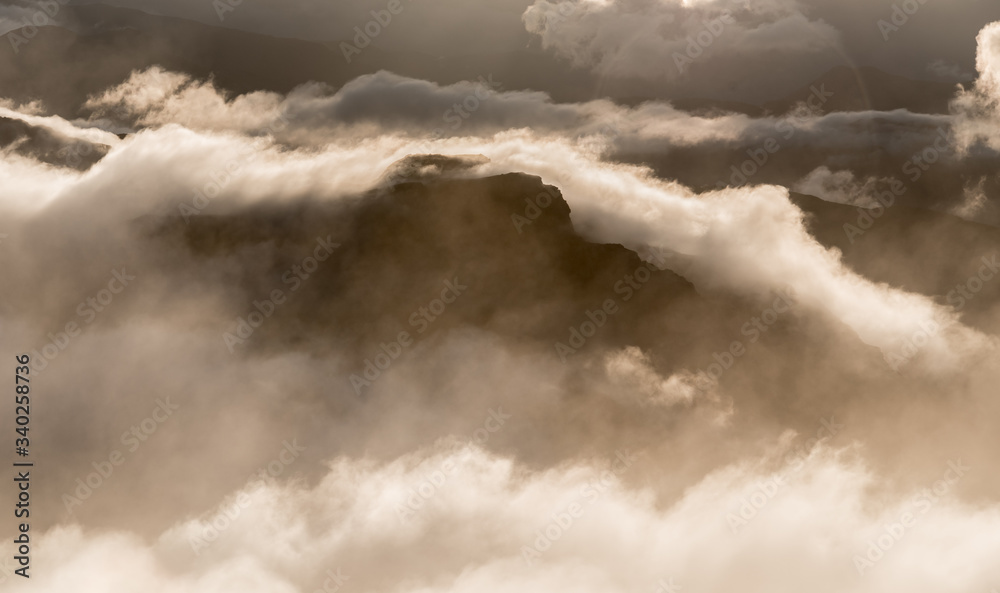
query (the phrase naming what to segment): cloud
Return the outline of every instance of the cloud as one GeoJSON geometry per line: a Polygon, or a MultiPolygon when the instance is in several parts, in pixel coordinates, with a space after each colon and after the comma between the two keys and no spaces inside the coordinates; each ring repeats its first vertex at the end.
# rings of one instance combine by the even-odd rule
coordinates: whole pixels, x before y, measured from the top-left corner
{"type": "MultiPolygon", "coordinates": [[[[570,138],[589,148],[600,149],[605,158],[634,163],[638,158],[669,167],[676,152],[693,151],[701,164],[697,167],[670,167],[671,174],[717,167],[711,184],[720,177],[729,179],[731,162],[719,162],[723,157],[746,160],[748,150],[758,150],[771,138],[784,150],[779,159],[787,160],[804,151],[830,162],[868,162],[853,155],[870,150],[876,144],[892,158],[905,159],[934,143],[941,129],[950,129],[952,116],[916,114],[905,111],[816,114],[804,109],[783,116],[754,118],[737,113],[690,114],[662,101],[649,101],[627,108],[602,99],[580,103],[557,103],[544,93],[505,90],[504,81],[487,74],[477,81],[443,85],[384,72],[361,76],[337,90],[321,84],[306,84],[283,96],[271,92],[228,97],[209,84],[156,69],[133,73],[127,82],[89,100],[94,113],[90,125],[116,130],[179,124],[193,130],[273,136],[285,146],[322,148],[333,140],[362,139],[401,134],[429,142],[450,137],[489,138],[501,132],[528,128],[541,137],[570,138]]],[[[818,166],[809,158],[803,176],[818,166]]]]}
{"type": "Polygon", "coordinates": [[[435,140],[450,138],[478,138],[485,141],[502,132],[527,128],[540,137],[565,138],[599,152],[604,160],[650,163],[660,176],[677,177],[687,184],[701,188],[732,184],[733,170],[766,145],[776,142],[780,153],[771,159],[783,164],[769,165],[750,181],[788,183],[818,168],[817,161],[844,169],[860,169],[870,177],[871,160],[857,157],[877,145],[889,159],[908,159],[937,141],[939,132],[951,128],[950,116],[913,114],[905,111],[815,114],[801,109],[780,117],[755,118],[735,113],[690,114],[658,100],[627,108],[605,100],[559,104],[543,93],[504,90],[504,82],[488,74],[477,81],[442,85],[383,72],[362,76],[336,90],[321,84],[306,84],[283,96],[271,92],[229,97],[208,84],[153,69],[134,73],[128,82],[91,99],[89,104],[95,111],[89,125],[115,131],[180,124],[192,130],[249,134],[256,137],[272,137],[282,145],[320,150],[336,139],[337,143],[359,142],[388,135],[404,135],[418,141],[411,149],[414,153],[429,153],[435,140]],[[119,97],[132,97],[127,105],[119,97]],[[133,88],[145,89],[132,95],[133,88]],[[787,171],[789,166],[802,172],[787,171]]]}
{"type": "Polygon", "coordinates": [[[758,297],[790,286],[802,305],[828,314],[854,330],[866,342],[888,353],[927,324],[948,328],[939,334],[930,350],[936,352],[926,368],[949,368],[968,352],[985,346],[983,339],[956,325],[952,314],[929,299],[875,284],[844,268],[838,253],[820,246],[805,228],[802,212],[789,201],[787,189],[771,186],[730,189],[697,195],[678,184],[658,180],[641,168],[603,163],[558,141],[506,143],[479,151],[491,158],[490,170],[521,170],[530,172],[563,189],[574,211],[574,223],[586,236],[603,241],[621,243],[634,249],[652,248],[691,256],[694,265],[682,273],[698,287],[733,290],[758,297]]]}
{"type": "Polygon", "coordinates": [[[941,59],[937,59],[928,64],[927,71],[941,78],[952,79],[961,79],[963,80],[975,78],[973,74],[968,72],[963,72],[961,68],[956,64],[950,64],[941,59]]]}
{"type": "Polygon", "coordinates": [[[656,590],[660,582],[672,582],[681,589],[723,593],[736,587],[751,592],[785,589],[862,593],[902,584],[912,591],[987,590],[1000,576],[991,560],[1000,552],[1000,516],[996,508],[961,504],[950,491],[966,479],[945,465],[938,469],[944,494],[915,489],[884,498],[872,494],[873,474],[849,451],[818,447],[784,464],[762,458],[716,470],[673,501],[662,501],[637,478],[641,461],[628,451],[610,451],[601,458],[538,472],[505,457],[447,441],[382,464],[363,458],[337,457],[316,485],[265,483],[243,492],[240,513],[220,531],[209,522],[234,505],[235,495],[204,516],[178,523],[148,543],[126,532],[86,531],[67,525],[37,536],[36,553],[59,560],[34,574],[30,584],[20,579],[6,585],[8,591],[99,591],[127,587],[156,591],[274,591],[309,592],[340,584],[342,590],[449,592],[494,591],[545,591],[568,586],[581,591],[656,590]],[[882,556],[859,574],[857,560],[881,541],[882,556]],[[195,558],[190,541],[214,533],[214,541],[195,558]],[[400,514],[407,504],[418,508],[411,516],[400,514]],[[730,568],[720,575],[719,563],[730,568]]]}
{"type": "Polygon", "coordinates": [[[879,204],[877,197],[879,190],[878,184],[880,180],[870,178],[859,182],[851,171],[840,171],[834,172],[824,166],[816,169],[792,187],[793,191],[815,196],[827,201],[867,208],[875,207],[879,204]]]}
{"type": "MultiPolygon", "coordinates": [[[[980,467],[996,447],[977,419],[995,412],[995,337],[961,324],[955,312],[932,298],[866,279],[813,237],[804,214],[780,185],[754,185],[701,192],[611,156],[632,147],[723,146],[768,137],[782,121],[812,139],[839,130],[828,142],[845,150],[865,145],[853,133],[874,121],[900,133],[889,147],[902,154],[949,118],[894,112],[780,118],[694,117],[657,102],[626,109],[603,101],[560,106],[539,93],[501,93],[470,83],[442,86],[379,72],[334,91],[314,84],[289,93],[225,97],[213,85],[152,69],[93,99],[94,119],[74,122],[19,112],[16,116],[87,138],[127,124],[133,132],[87,171],[67,171],[21,155],[1,161],[0,212],[13,231],[0,247],[0,261],[11,279],[0,288],[5,347],[41,346],[77,315],[78,304],[106,287],[111,269],[123,264],[140,276],[42,375],[60,404],[46,420],[66,435],[45,451],[60,486],[44,508],[62,510],[61,496],[119,445],[119,435],[150,412],[143,395],[184,394],[184,406],[84,508],[40,537],[38,555],[59,559],[32,586],[63,591],[69,582],[101,591],[124,583],[156,590],[317,590],[340,567],[358,590],[549,590],[561,586],[633,592],[673,577],[686,590],[725,591],[734,585],[718,577],[719,561],[733,567],[747,590],[815,587],[817,574],[830,591],[877,591],[899,584],[930,589],[959,573],[969,588],[987,585],[996,548],[995,509],[960,502],[996,488],[980,467]],[[532,174],[563,192],[575,231],[593,243],[579,247],[632,259],[619,244],[677,272],[678,295],[630,303],[634,324],[608,325],[607,338],[564,365],[544,339],[511,338],[511,322],[544,323],[553,310],[588,312],[593,294],[614,296],[617,277],[583,291],[569,276],[512,274],[500,264],[514,254],[437,212],[422,193],[448,198],[432,174],[395,196],[385,188],[385,173],[413,153],[464,157],[447,183],[513,172],[532,174]],[[389,339],[379,332],[434,297],[411,287],[448,257],[429,257],[413,269],[389,258],[383,276],[351,275],[351,265],[395,240],[424,257],[377,209],[391,199],[410,199],[430,234],[491,255],[483,275],[497,284],[496,295],[536,283],[551,299],[515,312],[484,307],[491,329],[461,325],[429,337],[393,365],[363,399],[351,397],[347,375],[364,367],[337,316],[360,317],[375,344],[389,339]],[[288,231],[316,223],[324,236],[342,230],[357,242],[356,259],[337,260],[338,283],[324,284],[253,335],[252,346],[230,355],[221,339],[315,245],[288,231]],[[910,506],[911,482],[946,471],[933,465],[960,445],[970,448],[975,472],[935,507],[860,580],[852,558],[910,506]],[[760,454],[761,448],[787,453],[804,421],[829,410],[850,415],[864,461],[811,445],[804,470],[760,454]],[[298,430],[311,453],[280,479],[247,486],[246,476],[273,457],[298,430]],[[523,552],[578,497],[587,513],[529,568],[523,552]],[[728,519],[762,483],[788,474],[790,480],[739,534],[728,519]],[[736,340],[757,349],[703,394],[698,372],[736,340]],[[904,373],[892,374],[875,349],[891,354],[930,324],[939,327],[904,373]],[[743,329],[790,287],[792,311],[754,343],[743,329]],[[194,561],[189,541],[246,497],[239,517],[194,561]],[[427,129],[471,95],[481,104],[456,130],[430,136],[427,129]],[[490,410],[502,407],[517,418],[479,447],[471,444],[490,410]],[[619,447],[633,448],[643,455],[628,472],[609,469],[619,447]],[[446,464],[460,469],[424,498],[420,486],[446,464]],[[400,522],[398,508],[415,490],[424,502],[408,521],[400,522]],[[347,294],[392,306],[364,318],[347,294]],[[178,209],[200,195],[208,204],[187,224],[178,209]],[[162,499],[155,509],[128,503],[153,492],[162,499]],[[115,373],[94,373],[110,360],[119,365],[115,373]],[[797,434],[773,442],[791,424],[797,434]]],[[[864,176],[818,168],[803,183],[844,199],[865,190],[864,176]]],[[[496,217],[514,242],[522,239],[506,211],[473,213],[496,217]]],[[[530,261],[561,258],[540,248],[530,261]]]]}
{"type": "Polygon", "coordinates": [[[8,32],[19,29],[25,26],[26,22],[30,24],[32,17],[36,14],[37,10],[27,6],[22,6],[7,4],[0,7],[0,35],[6,35],[8,32]]]}
{"type": "Polygon", "coordinates": [[[649,357],[636,347],[629,347],[608,355],[605,360],[605,367],[613,384],[617,386],[616,395],[625,399],[636,399],[643,404],[668,406],[683,403],[690,403],[699,392],[694,375],[686,373],[673,375],[665,379],[658,374],[650,365],[649,357]]]}
{"type": "Polygon", "coordinates": [[[87,101],[95,125],[117,124],[137,128],[179,124],[194,130],[259,133],[281,128],[280,138],[286,141],[322,145],[343,132],[357,137],[394,131],[437,138],[452,136],[489,136],[503,130],[523,128],[581,136],[613,136],[637,145],[645,141],[665,141],[681,145],[734,140],[752,123],[749,117],[729,113],[712,118],[692,116],[665,103],[649,102],[629,110],[604,99],[585,103],[557,104],[546,93],[504,90],[504,82],[488,74],[475,81],[443,85],[405,77],[384,71],[361,76],[336,90],[320,83],[299,86],[286,96],[261,92],[227,98],[209,82],[197,82],[186,76],[153,68],[132,73],[129,80],[87,101]]]}
{"type": "MultiPolygon", "coordinates": [[[[432,139],[396,132],[401,122],[391,117],[399,98],[357,123],[373,96],[394,96],[396,89],[412,89],[439,102],[429,113],[473,87],[439,87],[386,74],[368,78],[322,102],[320,110],[296,111],[314,102],[292,92],[285,106],[271,94],[227,101],[207,85],[195,85],[154,70],[105,95],[100,104],[117,104],[148,76],[165,84],[124,105],[130,112],[165,128],[141,133],[105,158],[74,190],[107,205],[118,201],[134,216],[149,206],[132,198],[136,190],[160,207],[168,196],[184,195],[178,179],[209,179],[230,161],[259,153],[256,164],[233,172],[216,205],[311,196],[321,199],[345,197],[376,186],[381,175],[391,164],[411,153],[482,154],[492,161],[476,171],[493,174],[517,171],[536,175],[563,191],[573,211],[574,224],[588,238],[640,250],[649,248],[688,255],[694,264],[681,272],[699,288],[731,290],[757,299],[790,286],[803,306],[847,325],[867,343],[888,354],[928,326],[942,328],[925,350],[929,369],[955,368],[966,354],[987,347],[988,340],[958,323],[952,313],[927,298],[872,283],[846,268],[836,252],[822,247],[805,228],[802,212],[790,202],[785,188],[763,186],[720,190],[699,195],[680,184],[657,179],[648,169],[604,161],[605,144],[580,144],[564,138],[566,130],[513,130],[487,135],[432,139]],[[322,149],[283,152],[271,145],[261,153],[249,141],[210,131],[229,124],[238,132],[275,117],[279,109],[294,116],[304,112],[303,128],[316,129],[315,112],[335,124],[322,149]],[[196,132],[176,127],[188,121],[206,103],[215,107],[215,118],[192,123],[210,132],[196,132]],[[258,112],[258,98],[272,111],[258,112]],[[336,126],[346,119],[355,127],[336,126]]],[[[515,93],[483,98],[485,117],[494,122],[564,111],[571,121],[585,114],[613,109],[605,103],[555,107],[537,95],[515,93]]],[[[840,114],[806,121],[805,126],[834,125],[852,116],[840,114]]],[[[750,125],[744,118],[722,119],[720,129],[750,125]]],[[[622,114],[643,122],[649,112],[640,109],[622,114]]],[[[578,133],[594,128],[598,118],[575,128],[578,133]]],[[[38,196],[69,191],[51,190],[35,190],[38,196]]],[[[102,208],[110,216],[120,207],[102,208]]]]}
{"type": "Polygon", "coordinates": [[[994,151],[1000,150],[1000,21],[988,25],[982,29],[977,37],[977,54],[976,65],[978,76],[973,87],[960,93],[953,102],[953,111],[959,116],[956,127],[956,134],[962,148],[966,150],[980,142],[994,151]]]}
{"type": "Polygon", "coordinates": [[[84,109],[91,111],[96,118],[117,117],[132,125],[147,126],[170,122],[197,129],[220,130],[242,130],[263,127],[270,123],[267,118],[278,108],[278,98],[274,93],[258,92],[241,95],[230,100],[218,92],[211,82],[194,82],[189,76],[167,71],[155,66],[140,72],[133,72],[128,80],[98,96],[92,97],[84,104],[84,109]]]}
{"type": "Polygon", "coordinates": [[[975,220],[987,207],[989,203],[989,199],[984,189],[986,178],[984,177],[979,180],[977,184],[967,184],[964,189],[962,202],[961,202],[951,209],[951,213],[964,219],[975,220]]]}
{"type": "Polygon", "coordinates": [[[677,0],[622,1],[568,0],[561,2],[538,0],[524,13],[527,31],[541,37],[543,45],[570,59],[576,65],[592,68],[602,76],[616,78],[677,79],[700,60],[731,56],[738,53],[762,56],[778,53],[806,53],[827,51],[839,42],[837,31],[821,21],[812,21],[805,16],[799,3],[791,0],[772,0],[752,4],[717,0],[705,2],[684,2],[677,0]]]}
{"type": "Polygon", "coordinates": [[[115,145],[120,140],[116,135],[80,122],[74,123],[57,116],[44,116],[38,112],[38,105],[15,106],[8,103],[6,107],[0,103],[0,117],[19,120],[36,127],[44,128],[65,139],[77,140],[93,144],[115,145]]]}

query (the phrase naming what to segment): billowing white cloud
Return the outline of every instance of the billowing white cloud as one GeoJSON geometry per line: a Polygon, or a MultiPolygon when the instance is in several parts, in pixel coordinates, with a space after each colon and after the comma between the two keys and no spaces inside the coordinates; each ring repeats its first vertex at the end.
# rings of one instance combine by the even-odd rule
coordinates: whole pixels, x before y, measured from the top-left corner
{"type": "Polygon", "coordinates": [[[194,130],[257,133],[280,129],[282,139],[323,145],[344,132],[354,136],[379,135],[390,129],[435,137],[489,135],[508,129],[527,128],[576,136],[610,136],[630,145],[641,146],[645,142],[667,142],[680,145],[737,140],[754,122],[747,116],[732,114],[707,117],[693,116],[662,102],[648,102],[631,109],[603,100],[572,104],[556,104],[545,93],[504,90],[504,81],[487,74],[479,80],[444,86],[383,71],[359,77],[337,90],[322,84],[305,84],[285,96],[261,92],[227,98],[209,82],[196,82],[186,76],[153,68],[132,74],[129,80],[88,101],[86,107],[94,112],[94,125],[107,125],[106,118],[136,127],[157,127],[173,122],[194,130]]]}
{"type": "MultiPolygon", "coordinates": [[[[650,101],[628,108],[603,99],[579,103],[557,103],[542,92],[505,91],[504,81],[487,74],[476,81],[442,85],[383,72],[362,76],[335,90],[323,84],[307,84],[292,90],[287,96],[261,92],[226,98],[212,85],[155,68],[133,73],[127,82],[91,99],[87,105],[95,112],[89,124],[115,131],[178,124],[195,131],[232,132],[254,135],[273,135],[283,144],[321,148],[329,143],[399,134],[433,140],[451,137],[475,137],[487,139],[507,130],[530,129],[539,136],[571,139],[583,146],[603,149],[610,158],[622,155],[666,155],[683,148],[726,151],[743,146],[759,150],[770,139],[788,154],[790,147],[822,148],[834,157],[870,149],[875,142],[890,154],[906,158],[934,143],[952,124],[953,116],[916,114],[901,110],[890,112],[835,112],[819,116],[804,106],[784,116],[755,118],[735,113],[691,114],[662,101],[650,101]]],[[[721,177],[728,178],[731,172],[720,170],[721,177]]],[[[734,156],[749,158],[743,150],[734,156]]]]}
{"type": "Polygon", "coordinates": [[[808,19],[796,0],[771,0],[751,3],[723,0],[692,2],[677,0],[538,0],[523,14],[527,30],[541,37],[543,45],[572,60],[574,64],[592,68],[603,76],[676,80],[700,60],[716,56],[731,57],[737,54],[766,56],[781,53],[830,51],[839,41],[837,30],[825,23],[808,19]]]}
{"type": "Polygon", "coordinates": [[[879,189],[878,184],[879,180],[872,178],[859,181],[851,171],[839,171],[833,172],[826,166],[815,169],[804,178],[791,187],[793,191],[815,196],[827,201],[867,208],[878,206],[877,196],[879,189]]]}
{"type": "Polygon", "coordinates": [[[555,140],[513,143],[509,140],[479,151],[493,159],[487,170],[520,170],[539,175],[547,182],[562,188],[573,210],[574,222],[585,236],[608,242],[617,242],[637,250],[650,248],[689,255],[695,264],[682,272],[699,287],[728,289],[759,297],[790,286],[798,302],[813,311],[822,311],[853,329],[866,343],[879,347],[887,356],[916,335],[932,331],[926,368],[951,368],[966,354],[986,347],[985,338],[956,324],[953,314],[930,299],[872,283],[843,266],[838,252],[824,248],[806,231],[801,210],[790,202],[787,189],[771,186],[730,189],[698,195],[677,184],[658,180],[642,168],[608,164],[555,140]]]}
{"type": "Polygon", "coordinates": [[[994,22],[983,28],[977,37],[977,58],[976,63],[978,77],[973,87],[959,94],[953,103],[953,109],[959,116],[956,125],[956,136],[962,148],[967,149],[979,141],[995,151],[1000,150],[1000,22],[994,22]]]}
{"type": "Polygon", "coordinates": [[[72,123],[58,116],[45,116],[38,113],[40,107],[36,104],[24,106],[15,106],[9,103],[5,104],[0,103],[0,117],[19,120],[31,125],[44,128],[62,137],[97,144],[115,145],[120,139],[114,134],[81,122],[72,123]]]}
{"type": "MultiPolygon", "coordinates": [[[[53,561],[29,580],[17,579],[4,585],[10,591],[90,593],[125,588],[162,592],[280,591],[308,593],[323,589],[449,593],[518,591],[545,592],[561,587],[582,591],[654,591],[665,585],[702,592],[797,590],[837,593],[870,593],[900,586],[919,593],[944,590],[988,591],[1000,577],[994,560],[1000,552],[1000,509],[961,503],[954,495],[968,475],[982,470],[953,459],[924,487],[881,496],[872,493],[873,475],[850,449],[833,450],[823,445],[794,456],[780,444],[773,455],[716,470],[675,499],[664,500],[643,485],[642,460],[630,451],[610,451],[602,458],[538,472],[481,449],[445,441],[430,449],[418,451],[385,463],[342,457],[333,461],[327,474],[316,484],[263,482],[235,493],[203,516],[181,522],[149,542],[127,532],[86,531],[67,525],[36,536],[36,553],[53,561]]],[[[5,556],[10,556],[11,542],[3,543],[5,556]]]]}
{"type": "Polygon", "coordinates": [[[649,357],[638,348],[633,346],[608,355],[605,361],[606,370],[611,380],[618,388],[614,393],[624,398],[637,400],[640,404],[651,405],[672,405],[691,402],[699,392],[695,377],[688,373],[676,374],[664,379],[650,366],[649,357]]]}
{"type": "Polygon", "coordinates": [[[973,220],[988,206],[989,202],[988,197],[984,189],[986,178],[984,177],[974,184],[967,184],[964,188],[962,201],[950,210],[951,213],[964,219],[973,220]]]}
{"type": "Polygon", "coordinates": [[[83,108],[93,112],[97,116],[117,116],[142,126],[155,125],[170,122],[196,129],[223,130],[240,130],[265,127],[278,107],[278,96],[272,93],[258,92],[238,96],[228,101],[210,82],[196,82],[186,75],[165,71],[157,66],[141,72],[136,72],[126,81],[87,101],[83,108]]]}
{"type": "MultiPolygon", "coordinates": [[[[205,120],[194,123],[210,129],[230,123],[239,132],[250,120],[263,121],[255,100],[225,102],[210,86],[195,85],[190,93],[174,91],[189,84],[157,70],[130,81],[129,86],[141,85],[145,75],[164,82],[164,87],[126,105],[133,113],[145,111],[147,120],[166,127],[137,134],[119,146],[73,186],[53,182],[47,189],[34,186],[35,199],[45,203],[49,196],[90,195],[102,206],[99,216],[137,215],[153,205],[157,209],[187,193],[212,179],[233,162],[255,164],[235,167],[215,204],[223,209],[230,199],[241,204],[269,199],[346,197],[376,186],[383,172],[394,162],[412,153],[482,154],[492,161],[473,170],[479,174],[494,174],[515,171],[536,175],[562,190],[573,211],[574,224],[586,238],[622,244],[636,251],[650,249],[690,256],[695,265],[680,271],[699,288],[730,290],[759,299],[790,286],[803,309],[822,314],[851,328],[862,340],[890,355],[917,337],[931,336],[922,351],[929,370],[954,368],[965,355],[990,347],[987,338],[957,323],[953,313],[928,298],[872,283],[844,266],[837,251],[825,249],[807,232],[801,211],[789,200],[786,188],[767,186],[727,189],[699,195],[677,183],[659,180],[646,168],[606,162],[602,157],[606,144],[569,141],[558,131],[512,130],[491,135],[429,139],[397,132],[377,119],[355,128],[333,128],[321,150],[286,151],[242,137],[180,128],[173,118],[186,122],[207,103],[215,106],[217,124],[205,120]]],[[[29,168],[15,183],[40,183],[45,169],[29,168]]],[[[104,96],[113,105],[128,94],[120,88],[104,96]]],[[[270,95],[258,97],[275,110],[282,103],[270,95]]],[[[352,103],[349,94],[334,96],[335,109],[343,109],[339,102],[352,103]]],[[[420,88],[428,83],[412,82],[409,86],[420,88]]],[[[543,102],[545,109],[563,109],[543,102]]]]}

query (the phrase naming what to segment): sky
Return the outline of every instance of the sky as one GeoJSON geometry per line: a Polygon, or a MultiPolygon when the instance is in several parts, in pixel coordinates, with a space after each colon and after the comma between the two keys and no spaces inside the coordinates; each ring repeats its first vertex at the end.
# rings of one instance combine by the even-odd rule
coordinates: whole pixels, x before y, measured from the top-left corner
{"type": "MultiPolygon", "coordinates": [[[[793,53],[818,54],[801,56],[822,64],[822,57],[878,67],[910,76],[930,78],[936,74],[927,68],[940,60],[946,70],[955,66],[960,76],[974,74],[975,35],[983,24],[1000,17],[1000,7],[982,0],[901,2],[767,0],[762,2],[723,0],[691,2],[664,0],[615,1],[571,0],[564,2],[516,0],[486,1],[478,0],[401,0],[400,26],[388,26],[377,44],[392,50],[444,55],[510,52],[546,40],[557,48],[582,36],[592,40],[592,52],[613,53],[631,46],[641,50],[661,32],[681,40],[698,29],[698,15],[732,11],[744,22],[758,25],[757,44],[740,43],[740,51],[760,52],[759,59],[766,60],[766,49],[786,47],[793,53]],[[561,4],[569,5],[567,17],[548,35],[541,35],[532,23],[561,4]],[[631,19],[645,21],[638,30],[631,19]]],[[[386,10],[387,2],[377,0],[334,3],[317,0],[275,1],[245,1],[229,11],[201,1],[162,2],[155,0],[137,0],[113,5],[277,36],[322,41],[354,38],[354,27],[362,27],[372,18],[371,11],[386,10]]],[[[648,53],[643,61],[652,73],[660,68],[665,56],[648,53]]],[[[634,59],[624,66],[637,67],[634,59]]]]}
{"type": "MultiPolygon", "coordinates": [[[[30,454],[6,453],[9,463],[30,460],[30,515],[0,519],[0,589],[13,592],[358,592],[418,593],[598,591],[664,593],[937,591],[987,593],[1000,589],[1000,475],[996,470],[1000,313],[1000,8],[983,1],[902,3],[894,25],[890,3],[667,1],[273,3],[245,0],[218,15],[210,2],[119,3],[150,14],[61,7],[42,28],[20,27],[45,7],[24,2],[0,6],[0,271],[0,345],[12,374],[30,376],[30,454]],[[342,47],[384,9],[393,16],[354,57],[342,47]]],[[[15,509],[17,468],[7,467],[0,504],[15,509]]],[[[8,400],[5,425],[22,413],[8,400]]]]}

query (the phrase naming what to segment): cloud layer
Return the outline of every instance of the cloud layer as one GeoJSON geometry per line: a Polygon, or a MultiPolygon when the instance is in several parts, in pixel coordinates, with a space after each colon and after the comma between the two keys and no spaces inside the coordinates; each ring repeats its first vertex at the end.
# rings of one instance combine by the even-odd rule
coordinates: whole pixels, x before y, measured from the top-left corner
{"type": "MultiPolygon", "coordinates": [[[[505,91],[500,80],[440,85],[380,71],[335,89],[311,83],[284,95],[262,92],[228,97],[212,84],[159,68],[141,71],[88,101],[85,120],[45,115],[44,106],[3,104],[0,115],[70,144],[107,147],[96,163],[76,167],[10,149],[0,161],[0,262],[7,276],[0,290],[0,343],[7,352],[32,349],[44,439],[39,447],[52,487],[39,494],[36,558],[45,559],[30,590],[281,591],[351,590],[443,592],[572,589],[600,591],[883,591],[887,589],[986,591],[997,585],[999,479],[994,473],[998,326],[989,250],[969,259],[963,245],[942,243],[925,276],[947,270],[965,281],[945,294],[866,276],[819,236],[829,229],[787,187],[820,195],[830,216],[874,216],[889,177],[841,157],[869,160],[873,137],[891,165],[956,139],[965,150],[942,149],[921,176],[960,167],[974,182],[956,199],[975,218],[991,204],[988,179],[971,174],[992,164],[989,127],[971,136],[971,121],[996,122],[995,26],[981,33],[980,78],[948,114],[821,112],[806,105],[780,117],[685,112],[660,101],[625,107],[604,100],[563,105],[538,92],[505,91]],[[761,168],[742,183],[688,184],[663,174],[659,164],[721,147],[761,168]],[[825,152],[816,159],[799,155],[817,144],[825,152]],[[786,184],[761,183],[773,170],[786,184]],[[785,170],[780,157],[801,156],[785,170]]],[[[676,36],[731,8],[735,34],[764,52],[783,48],[768,35],[805,19],[797,4],[775,2],[750,10],[722,3],[584,3],[552,24],[557,5],[539,1],[528,14],[529,27],[578,26],[581,40],[609,38],[612,50],[569,44],[599,66],[619,48],[616,28],[638,17],[676,36]]],[[[914,267],[903,240],[870,223],[864,231],[891,247],[870,268],[914,267]]],[[[925,244],[951,218],[927,210],[912,226],[925,244]]],[[[10,591],[30,589],[7,577],[10,591]]]]}

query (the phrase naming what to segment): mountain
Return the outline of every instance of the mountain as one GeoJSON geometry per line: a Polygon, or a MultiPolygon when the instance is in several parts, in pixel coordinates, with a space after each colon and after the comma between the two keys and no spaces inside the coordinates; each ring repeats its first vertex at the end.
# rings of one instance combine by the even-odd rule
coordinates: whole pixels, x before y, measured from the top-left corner
{"type": "MultiPolygon", "coordinates": [[[[353,352],[349,368],[360,368],[404,330],[419,343],[450,331],[484,330],[558,358],[557,343],[575,346],[572,355],[584,360],[610,350],[636,346],[655,353],[653,363],[665,372],[679,367],[699,368],[711,362],[713,349],[728,345],[741,326],[759,312],[758,304],[727,294],[700,295],[688,281],[672,271],[645,264],[636,253],[620,245],[594,243],[581,237],[570,222],[570,208],[557,188],[543,184],[538,177],[515,173],[477,179],[438,178],[394,184],[343,203],[265,204],[230,214],[202,214],[185,221],[179,216],[150,216],[137,223],[156,253],[186,252],[188,257],[160,261],[161,273],[200,276],[216,261],[241,261],[224,281],[235,291],[231,307],[234,317],[255,311],[250,303],[266,298],[274,289],[290,290],[284,274],[314,250],[318,237],[340,245],[246,343],[246,351],[353,352]],[[449,283],[462,287],[462,296],[424,325],[418,313],[442,293],[449,283]],[[581,347],[573,333],[589,333],[581,347]]],[[[803,337],[793,332],[786,343],[775,344],[775,350],[804,348],[803,337]]]]}
{"type": "Polygon", "coordinates": [[[47,128],[32,125],[19,119],[0,117],[0,149],[36,159],[47,164],[85,170],[101,159],[107,152],[109,147],[102,144],[94,144],[65,137],[47,128]]]}

